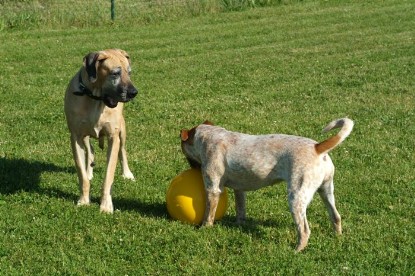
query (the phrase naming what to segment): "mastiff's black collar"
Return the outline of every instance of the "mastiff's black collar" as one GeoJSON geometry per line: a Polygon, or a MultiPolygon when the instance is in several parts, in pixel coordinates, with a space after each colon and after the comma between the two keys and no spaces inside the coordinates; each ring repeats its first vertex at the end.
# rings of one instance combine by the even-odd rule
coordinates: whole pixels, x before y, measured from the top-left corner
{"type": "Polygon", "coordinates": [[[104,98],[102,97],[97,96],[93,95],[92,91],[85,86],[82,80],[82,77],[80,72],[79,74],[79,91],[74,91],[73,94],[77,96],[85,96],[83,95],[90,97],[91,99],[98,100],[104,100],[104,98]]]}

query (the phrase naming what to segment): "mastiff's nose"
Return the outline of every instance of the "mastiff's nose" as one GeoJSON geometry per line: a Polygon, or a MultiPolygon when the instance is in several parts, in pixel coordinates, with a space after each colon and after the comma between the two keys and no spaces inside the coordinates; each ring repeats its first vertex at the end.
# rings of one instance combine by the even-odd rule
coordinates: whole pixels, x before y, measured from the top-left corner
{"type": "Polygon", "coordinates": [[[130,83],[127,89],[127,94],[128,98],[132,99],[133,98],[138,94],[138,90],[131,84],[130,83]]]}

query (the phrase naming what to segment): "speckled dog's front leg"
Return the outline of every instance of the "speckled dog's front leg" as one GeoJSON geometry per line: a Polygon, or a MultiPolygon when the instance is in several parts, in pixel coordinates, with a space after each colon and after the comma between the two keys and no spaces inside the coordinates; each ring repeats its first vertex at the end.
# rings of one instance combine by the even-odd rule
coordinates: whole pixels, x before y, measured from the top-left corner
{"type": "Polygon", "coordinates": [[[206,204],[203,222],[204,227],[205,226],[212,226],[214,222],[216,211],[218,204],[220,196],[220,193],[208,192],[206,192],[206,204]]]}

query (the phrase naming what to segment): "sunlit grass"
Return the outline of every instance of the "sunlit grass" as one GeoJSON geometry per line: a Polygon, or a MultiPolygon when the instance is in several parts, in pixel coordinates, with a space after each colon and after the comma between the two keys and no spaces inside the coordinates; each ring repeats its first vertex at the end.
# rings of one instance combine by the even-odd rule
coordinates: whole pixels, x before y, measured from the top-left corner
{"type": "Polygon", "coordinates": [[[0,33],[0,96],[0,272],[5,275],[72,274],[76,275],[207,274],[253,275],[270,274],[292,275],[303,274],[373,274],[378,275],[407,274],[414,270],[413,259],[415,228],[415,183],[413,171],[414,153],[414,87],[413,4],[409,1],[346,1],[324,2],[306,1],[236,12],[206,14],[197,18],[185,17],[155,24],[128,21],[115,24],[82,24],[69,28],[59,24],[54,27],[9,29],[0,33]],[[296,233],[288,208],[285,184],[248,193],[248,222],[243,226],[236,225],[232,192],[228,212],[212,229],[200,229],[170,220],[165,207],[165,193],[172,178],[188,166],[180,150],[179,131],[208,119],[231,130],[256,134],[279,132],[306,136],[319,141],[328,137],[320,131],[330,120],[346,116],[352,118],[356,124],[351,136],[331,154],[336,166],[335,184],[337,205],[343,220],[343,237],[334,237],[323,203],[316,195],[307,213],[312,233],[309,245],[302,254],[294,254],[296,233]],[[134,101],[126,104],[127,146],[131,168],[136,177],[136,182],[125,181],[118,172],[113,189],[114,205],[117,210],[113,215],[99,214],[99,195],[105,169],[105,152],[97,152],[97,165],[92,185],[92,206],[79,208],[75,205],[78,195],[77,182],[63,110],[63,97],[68,81],[82,65],[82,57],[88,52],[111,47],[125,49],[132,58],[132,79],[141,92],[134,101]]]}

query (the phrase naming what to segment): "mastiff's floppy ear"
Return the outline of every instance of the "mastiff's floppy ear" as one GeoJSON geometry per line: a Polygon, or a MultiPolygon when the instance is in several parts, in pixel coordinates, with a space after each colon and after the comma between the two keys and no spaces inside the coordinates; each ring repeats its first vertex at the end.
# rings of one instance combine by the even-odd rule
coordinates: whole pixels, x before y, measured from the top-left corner
{"type": "Polygon", "coordinates": [[[93,83],[97,80],[97,74],[99,63],[107,58],[107,57],[104,53],[100,52],[91,52],[85,56],[83,60],[83,64],[87,72],[89,79],[90,82],[93,83]]]}

